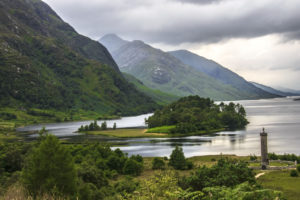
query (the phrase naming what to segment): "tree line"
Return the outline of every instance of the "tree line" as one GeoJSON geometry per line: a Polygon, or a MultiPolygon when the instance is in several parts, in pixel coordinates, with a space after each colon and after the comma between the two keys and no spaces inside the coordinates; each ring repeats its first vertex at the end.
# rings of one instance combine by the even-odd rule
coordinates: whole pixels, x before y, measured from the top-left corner
{"type": "Polygon", "coordinates": [[[199,131],[206,131],[219,129],[223,128],[231,130],[240,129],[245,127],[248,123],[246,116],[246,112],[243,106],[239,104],[235,104],[231,102],[227,105],[222,102],[219,105],[214,103],[214,101],[208,98],[202,98],[198,96],[187,96],[189,97],[184,97],[173,103],[164,107],[160,110],[156,110],[153,116],[149,117],[146,122],[147,122],[149,128],[159,127],[164,126],[176,125],[176,127],[171,130],[171,133],[191,133],[199,131]]]}

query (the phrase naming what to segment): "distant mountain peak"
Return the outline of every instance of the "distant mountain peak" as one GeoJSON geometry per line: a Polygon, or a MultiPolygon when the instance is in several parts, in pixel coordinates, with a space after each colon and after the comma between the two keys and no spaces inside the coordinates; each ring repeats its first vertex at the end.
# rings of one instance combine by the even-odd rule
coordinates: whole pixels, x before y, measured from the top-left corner
{"type": "Polygon", "coordinates": [[[103,36],[103,37],[98,40],[98,42],[102,43],[110,52],[112,52],[118,49],[122,46],[128,43],[129,41],[124,40],[117,35],[113,33],[109,33],[111,34],[107,34],[103,36]]]}
{"type": "Polygon", "coordinates": [[[107,34],[100,38],[99,40],[107,39],[122,40],[124,40],[117,35],[113,33],[108,33],[110,34],[107,34]]]}
{"type": "Polygon", "coordinates": [[[155,48],[140,40],[135,40],[121,45],[117,37],[110,37],[116,41],[112,41],[109,37],[100,41],[104,44],[111,53],[113,57],[122,71],[130,74],[141,80],[146,86],[166,92],[174,94],[178,96],[183,96],[193,94],[197,94],[202,96],[220,100],[249,99],[271,97],[275,97],[275,95],[270,94],[254,86],[235,73],[213,61],[207,59],[187,50],[181,50],[170,52],[165,52],[159,49],[155,48]],[[114,47],[119,46],[119,48],[114,47]]]}
{"type": "Polygon", "coordinates": [[[145,43],[143,41],[139,40],[134,40],[133,39],[132,44],[141,45],[145,45],[145,43]]]}

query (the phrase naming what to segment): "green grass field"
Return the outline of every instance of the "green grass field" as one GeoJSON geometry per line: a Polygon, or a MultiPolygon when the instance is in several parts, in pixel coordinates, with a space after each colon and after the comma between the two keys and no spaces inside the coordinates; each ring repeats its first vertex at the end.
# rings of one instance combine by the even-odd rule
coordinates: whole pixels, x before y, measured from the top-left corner
{"type": "Polygon", "coordinates": [[[282,191],[287,199],[290,200],[299,200],[300,198],[300,177],[291,177],[290,174],[290,170],[281,170],[279,171],[272,171],[268,172],[264,175],[258,178],[258,182],[265,188],[267,188],[282,191]]]}
{"type": "Polygon", "coordinates": [[[167,134],[159,133],[146,133],[146,129],[118,129],[114,130],[96,131],[88,131],[87,134],[98,135],[103,135],[112,137],[127,138],[136,138],[153,137],[165,137],[169,136],[167,134]]]}
{"type": "Polygon", "coordinates": [[[172,126],[164,126],[152,128],[150,128],[145,132],[150,133],[171,133],[171,129],[175,128],[175,125],[170,125],[172,126]]]}

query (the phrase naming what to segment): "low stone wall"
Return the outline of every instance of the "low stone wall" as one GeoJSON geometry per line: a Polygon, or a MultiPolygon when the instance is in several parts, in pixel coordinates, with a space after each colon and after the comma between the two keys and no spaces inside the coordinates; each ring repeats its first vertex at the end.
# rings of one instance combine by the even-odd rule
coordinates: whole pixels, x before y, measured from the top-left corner
{"type": "MultiPolygon", "coordinates": [[[[279,170],[288,169],[292,169],[297,167],[297,162],[290,161],[278,160],[271,160],[268,162],[272,163],[270,162],[274,162],[286,164],[289,166],[267,166],[266,170],[279,170]]],[[[261,170],[262,169],[261,166],[249,166],[249,168],[257,170],[261,170]]],[[[260,163],[260,161],[249,161],[249,163],[260,163]]]]}
{"type": "MultiPolygon", "coordinates": [[[[291,165],[287,166],[267,166],[266,170],[276,170],[291,169],[295,169],[296,167],[296,165],[291,165]]],[[[249,166],[249,168],[256,170],[260,170],[262,169],[261,167],[253,166],[249,166]]]]}

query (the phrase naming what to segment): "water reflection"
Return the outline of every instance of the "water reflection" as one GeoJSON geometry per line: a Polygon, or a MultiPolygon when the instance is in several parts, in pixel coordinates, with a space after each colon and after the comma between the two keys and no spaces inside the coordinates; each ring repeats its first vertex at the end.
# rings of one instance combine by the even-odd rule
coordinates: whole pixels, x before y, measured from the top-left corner
{"type": "MultiPolygon", "coordinates": [[[[79,141],[86,140],[115,143],[121,145],[127,145],[118,147],[129,154],[139,154],[145,156],[169,156],[174,147],[178,145],[182,147],[185,154],[188,157],[199,155],[226,154],[246,155],[253,154],[260,155],[260,140],[259,133],[264,126],[269,134],[268,139],[268,147],[270,152],[281,153],[295,153],[300,155],[300,150],[299,146],[300,138],[300,101],[294,101],[288,98],[278,98],[276,99],[252,100],[241,101],[235,102],[241,104],[245,107],[247,114],[247,118],[250,123],[245,130],[233,131],[224,131],[208,136],[196,136],[169,138],[142,138],[120,139],[102,136],[85,136],[72,133],[82,124],[86,124],[90,123],[89,121],[83,122],[76,122],[52,124],[45,126],[51,132],[65,139],[70,139],[79,141]]],[[[110,127],[116,121],[119,127],[140,126],[145,126],[143,119],[151,114],[134,117],[108,121],[110,127]]],[[[20,129],[20,131],[39,130],[43,125],[31,126],[20,129]]]]}

